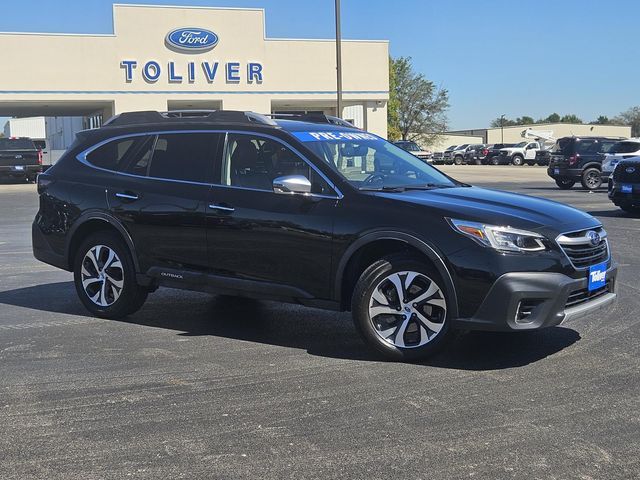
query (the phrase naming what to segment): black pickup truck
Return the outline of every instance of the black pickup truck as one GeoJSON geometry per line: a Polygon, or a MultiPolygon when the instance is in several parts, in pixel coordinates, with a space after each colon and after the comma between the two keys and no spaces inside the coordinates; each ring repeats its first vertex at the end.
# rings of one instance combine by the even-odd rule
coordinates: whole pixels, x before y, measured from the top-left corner
{"type": "Polygon", "coordinates": [[[42,154],[31,139],[27,138],[0,138],[0,177],[24,178],[29,181],[34,181],[37,175],[42,172],[42,154]]]}

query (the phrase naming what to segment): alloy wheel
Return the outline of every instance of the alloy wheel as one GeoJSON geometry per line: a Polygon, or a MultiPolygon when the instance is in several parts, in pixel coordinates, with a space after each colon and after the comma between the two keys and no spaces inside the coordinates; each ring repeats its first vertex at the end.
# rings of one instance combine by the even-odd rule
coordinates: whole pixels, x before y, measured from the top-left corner
{"type": "Polygon", "coordinates": [[[586,181],[587,185],[590,189],[594,189],[599,187],[601,183],[600,175],[599,172],[590,172],[587,176],[586,181]]]}
{"type": "Polygon", "coordinates": [[[112,305],[117,301],[121,294],[124,286],[124,272],[121,260],[113,249],[104,245],[98,245],[89,249],[82,260],[81,274],[82,286],[88,298],[95,304],[101,307],[108,307],[112,305]]]}
{"type": "Polygon", "coordinates": [[[390,274],[377,284],[370,296],[369,305],[369,317],[377,334],[385,341],[392,345],[402,348],[413,348],[420,347],[433,340],[443,328],[446,317],[447,307],[443,292],[436,282],[422,273],[411,271],[402,271],[390,274]]]}

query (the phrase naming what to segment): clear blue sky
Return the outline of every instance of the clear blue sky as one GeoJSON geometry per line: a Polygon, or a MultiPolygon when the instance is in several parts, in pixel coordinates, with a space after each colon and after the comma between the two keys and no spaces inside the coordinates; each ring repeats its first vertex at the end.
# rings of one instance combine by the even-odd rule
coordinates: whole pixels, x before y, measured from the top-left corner
{"type": "MultiPolygon", "coordinates": [[[[391,56],[412,56],[417,71],[449,90],[451,107],[449,114],[451,128],[481,128],[503,113],[510,117],[525,115],[541,117],[553,112],[576,114],[585,120],[591,120],[602,114],[612,116],[640,102],[640,64],[638,60],[640,5],[639,0],[538,0],[534,1],[510,0],[343,0],[343,37],[358,39],[389,39],[391,56]]],[[[111,33],[111,0],[20,0],[3,9],[0,19],[0,31],[24,31],[94,33],[111,33]]],[[[122,0],[118,3],[136,3],[246,7],[261,7],[266,9],[267,35],[275,37],[329,38],[334,35],[333,0],[139,0],[132,2],[122,0]]]]}

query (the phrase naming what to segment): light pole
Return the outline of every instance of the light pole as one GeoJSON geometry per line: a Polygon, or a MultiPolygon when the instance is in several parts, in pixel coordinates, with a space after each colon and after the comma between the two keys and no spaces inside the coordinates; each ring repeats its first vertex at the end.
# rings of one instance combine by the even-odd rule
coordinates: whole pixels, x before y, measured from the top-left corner
{"type": "Polygon", "coordinates": [[[341,28],[340,13],[341,9],[340,4],[340,0],[335,0],[335,10],[336,32],[336,48],[337,70],[337,116],[341,118],[342,116],[342,76],[341,53],[341,28]]]}
{"type": "Polygon", "coordinates": [[[500,118],[501,134],[501,142],[504,146],[504,122],[505,114],[502,114],[500,118]]]}

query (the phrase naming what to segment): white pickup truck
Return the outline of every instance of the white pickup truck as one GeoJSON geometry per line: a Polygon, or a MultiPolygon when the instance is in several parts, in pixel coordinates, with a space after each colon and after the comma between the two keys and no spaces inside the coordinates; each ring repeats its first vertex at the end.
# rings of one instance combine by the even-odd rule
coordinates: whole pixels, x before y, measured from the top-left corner
{"type": "Polygon", "coordinates": [[[508,148],[504,148],[500,150],[501,164],[508,163],[518,166],[520,166],[526,163],[534,166],[536,157],[536,152],[542,148],[539,142],[535,141],[524,141],[508,148]]]}

